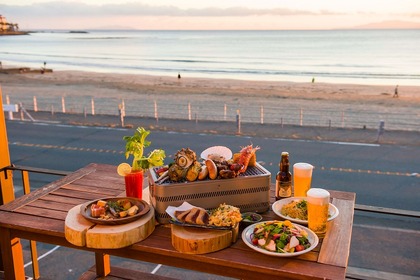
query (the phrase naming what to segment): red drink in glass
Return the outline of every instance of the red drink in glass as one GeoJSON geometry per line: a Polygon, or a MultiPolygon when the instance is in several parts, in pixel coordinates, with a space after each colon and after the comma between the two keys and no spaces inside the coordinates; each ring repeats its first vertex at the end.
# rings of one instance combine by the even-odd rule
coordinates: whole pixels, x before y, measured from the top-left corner
{"type": "Polygon", "coordinates": [[[132,197],[140,199],[142,199],[143,184],[143,180],[144,176],[143,175],[143,171],[135,171],[130,173],[125,176],[125,181],[126,193],[127,197],[132,197]]]}

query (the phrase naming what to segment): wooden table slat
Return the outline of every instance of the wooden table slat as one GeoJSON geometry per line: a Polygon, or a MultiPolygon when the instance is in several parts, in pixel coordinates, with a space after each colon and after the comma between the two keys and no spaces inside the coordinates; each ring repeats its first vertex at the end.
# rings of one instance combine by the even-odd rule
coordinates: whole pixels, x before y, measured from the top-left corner
{"type": "Polygon", "coordinates": [[[84,192],[98,193],[102,195],[102,197],[105,197],[114,196],[124,190],[125,189],[120,187],[118,188],[110,188],[106,187],[90,186],[83,185],[78,182],[78,184],[69,184],[63,187],[62,189],[66,189],[84,192]]]}
{"type": "Polygon", "coordinates": [[[354,208],[354,201],[338,199],[333,198],[333,203],[339,210],[340,212],[338,217],[328,224],[327,233],[326,237],[324,239],[324,243],[321,249],[318,262],[328,264],[344,267],[347,267],[350,250],[350,242],[348,242],[351,238],[353,222],[354,208]]]}

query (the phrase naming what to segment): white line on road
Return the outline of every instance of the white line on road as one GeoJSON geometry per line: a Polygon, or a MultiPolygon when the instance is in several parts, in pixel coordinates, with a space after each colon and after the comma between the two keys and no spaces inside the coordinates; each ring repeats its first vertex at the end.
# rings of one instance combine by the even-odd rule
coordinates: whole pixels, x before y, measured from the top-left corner
{"type": "Polygon", "coordinates": [[[154,274],[161,268],[162,264],[158,264],[151,273],[152,274],[154,274]]]}
{"type": "MultiPolygon", "coordinates": [[[[61,247],[59,246],[57,246],[55,247],[49,251],[48,251],[42,255],[38,257],[38,261],[47,256],[55,251],[61,247]]],[[[32,261],[30,262],[25,264],[24,267],[28,267],[26,266],[32,265],[32,261]]]]}

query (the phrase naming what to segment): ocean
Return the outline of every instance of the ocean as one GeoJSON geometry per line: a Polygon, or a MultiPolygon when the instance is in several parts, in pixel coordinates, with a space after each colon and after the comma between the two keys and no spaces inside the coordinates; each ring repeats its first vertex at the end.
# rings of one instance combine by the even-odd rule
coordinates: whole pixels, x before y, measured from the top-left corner
{"type": "Polygon", "coordinates": [[[194,77],[303,82],[311,81],[333,83],[400,85],[420,85],[420,30],[336,30],[314,31],[152,31],[92,30],[85,33],[62,31],[43,31],[24,36],[0,36],[0,60],[4,65],[25,66],[35,68],[46,66],[55,70],[80,70],[85,71],[176,76],[179,72],[181,76],[194,77]]]}

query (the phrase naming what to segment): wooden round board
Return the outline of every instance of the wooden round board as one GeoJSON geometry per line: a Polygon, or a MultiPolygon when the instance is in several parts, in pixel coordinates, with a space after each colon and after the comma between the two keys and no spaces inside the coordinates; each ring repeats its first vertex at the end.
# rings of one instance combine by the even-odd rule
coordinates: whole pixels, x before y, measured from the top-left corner
{"type": "Polygon", "coordinates": [[[171,223],[172,240],[172,244],[175,249],[180,252],[190,254],[203,254],[213,252],[229,247],[232,243],[237,241],[238,235],[238,226],[229,230],[219,230],[198,228],[192,227],[188,227],[172,224],[171,223]]]}
{"type": "Polygon", "coordinates": [[[113,249],[126,247],[145,239],[152,233],[155,228],[155,214],[152,206],[147,214],[132,222],[120,225],[103,225],[95,224],[85,219],[80,213],[81,204],[72,208],[68,213],[65,220],[65,236],[67,241],[77,246],[85,246],[90,248],[105,249],[113,249]]]}

